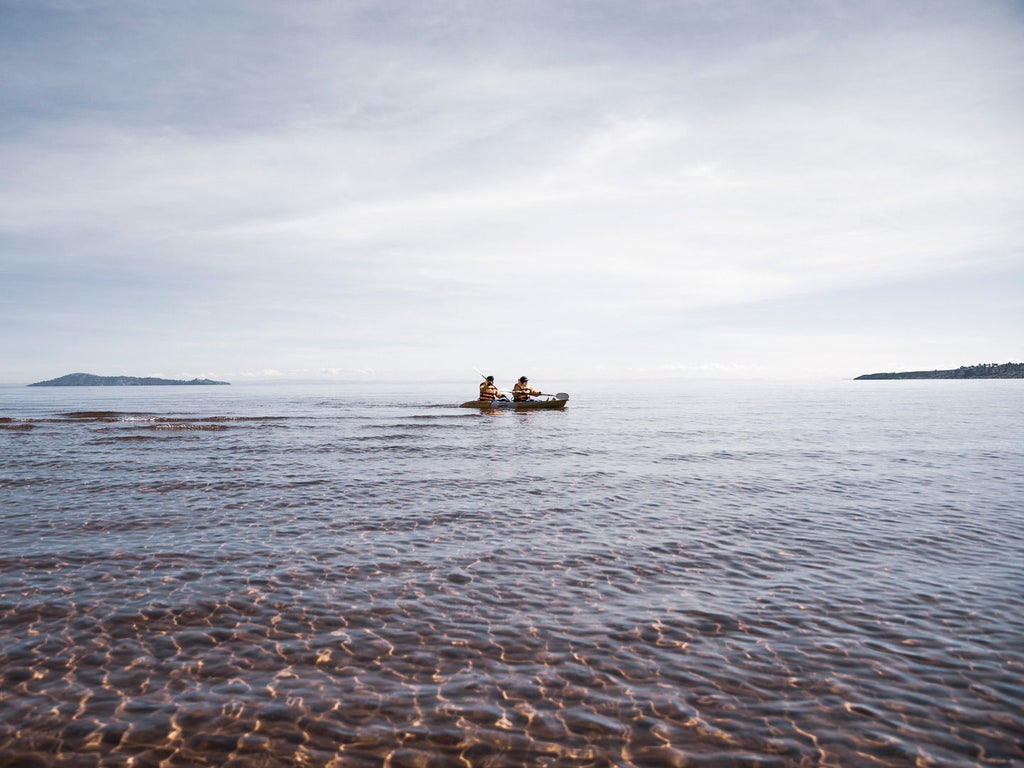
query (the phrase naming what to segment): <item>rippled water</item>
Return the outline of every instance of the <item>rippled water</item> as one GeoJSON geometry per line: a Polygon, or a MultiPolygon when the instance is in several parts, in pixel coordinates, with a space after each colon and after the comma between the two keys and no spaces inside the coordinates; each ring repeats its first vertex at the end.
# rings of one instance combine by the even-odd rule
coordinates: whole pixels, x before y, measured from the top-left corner
{"type": "Polygon", "coordinates": [[[0,765],[123,766],[923,766],[1024,765],[1024,381],[576,384],[566,411],[486,414],[454,408],[476,386],[396,389],[327,385],[52,389],[0,388],[0,505],[5,539],[0,559],[0,765]]]}

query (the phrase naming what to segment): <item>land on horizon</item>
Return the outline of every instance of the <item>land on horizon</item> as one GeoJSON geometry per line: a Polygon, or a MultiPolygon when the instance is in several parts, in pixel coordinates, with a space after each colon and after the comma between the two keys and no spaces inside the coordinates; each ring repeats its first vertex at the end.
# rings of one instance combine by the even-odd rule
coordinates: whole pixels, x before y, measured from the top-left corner
{"type": "Polygon", "coordinates": [[[101,376],[85,373],[73,373],[57,378],[26,385],[32,387],[55,386],[154,386],[177,385],[229,385],[230,382],[218,381],[207,379],[178,380],[153,377],[113,376],[101,376]]]}
{"type": "Polygon", "coordinates": [[[969,366],[962,366],[956,369],[881,373],[866,374],[859,376],[854,380],[926,379],[997,379],[1024,378],[1024,363],[1007,363],[1001,364],[989,363],[969,366]]]}

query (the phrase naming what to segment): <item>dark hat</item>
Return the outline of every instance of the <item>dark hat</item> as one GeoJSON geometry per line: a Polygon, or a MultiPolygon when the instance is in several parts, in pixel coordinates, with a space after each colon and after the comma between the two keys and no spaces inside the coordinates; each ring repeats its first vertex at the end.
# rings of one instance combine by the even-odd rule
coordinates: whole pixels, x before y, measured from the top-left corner
{"type": "Polygon", "coordinates": [[[527,382],[528,380],[526,376],[521,376],[519,380],[521,382],[527,382]]]}
{"type": "Polygon", "coordinates": [[[486,380],[489,382],[493,382],[494,380],[494,376],[492,375],[490,375],[486,377],[486,380]]]}

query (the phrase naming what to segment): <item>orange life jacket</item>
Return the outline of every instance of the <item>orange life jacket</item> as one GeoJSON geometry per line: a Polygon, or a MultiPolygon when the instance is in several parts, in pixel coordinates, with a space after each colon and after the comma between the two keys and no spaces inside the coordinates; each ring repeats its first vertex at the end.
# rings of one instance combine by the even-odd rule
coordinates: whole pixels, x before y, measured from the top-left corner
{"type": "Polygon", "coordinates": [[[517,380],[513,388],[513,399],[517,402],[527,401],[533,395],[540,394],[538,391],[534,390],[524,383],[517,380]]]}
{"type": "Polygon", "coordinates": [[[480,384],[480,392],[479,399],[485,401],[495,401],[499,393],[498,388],[492,383],[485,381],[480,384]]]}

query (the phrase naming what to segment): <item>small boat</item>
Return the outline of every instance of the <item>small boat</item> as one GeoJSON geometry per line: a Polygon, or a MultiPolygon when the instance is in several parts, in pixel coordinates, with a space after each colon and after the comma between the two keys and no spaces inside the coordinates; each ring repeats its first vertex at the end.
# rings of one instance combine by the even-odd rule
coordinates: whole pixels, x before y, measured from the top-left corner
{"type": "Polygon", "coordinates": [[[517,402],[510,400],[496,400],[492,401],[480,400],[469,401],[461,404],[460,408],[472,408],[482,410],[512,410],[516,411],[531,410],[563,410],[568,401],[569,397],[568,393],[561,392],[554,395],[547,395],[547,399],[534,399],[517,402]]]}

